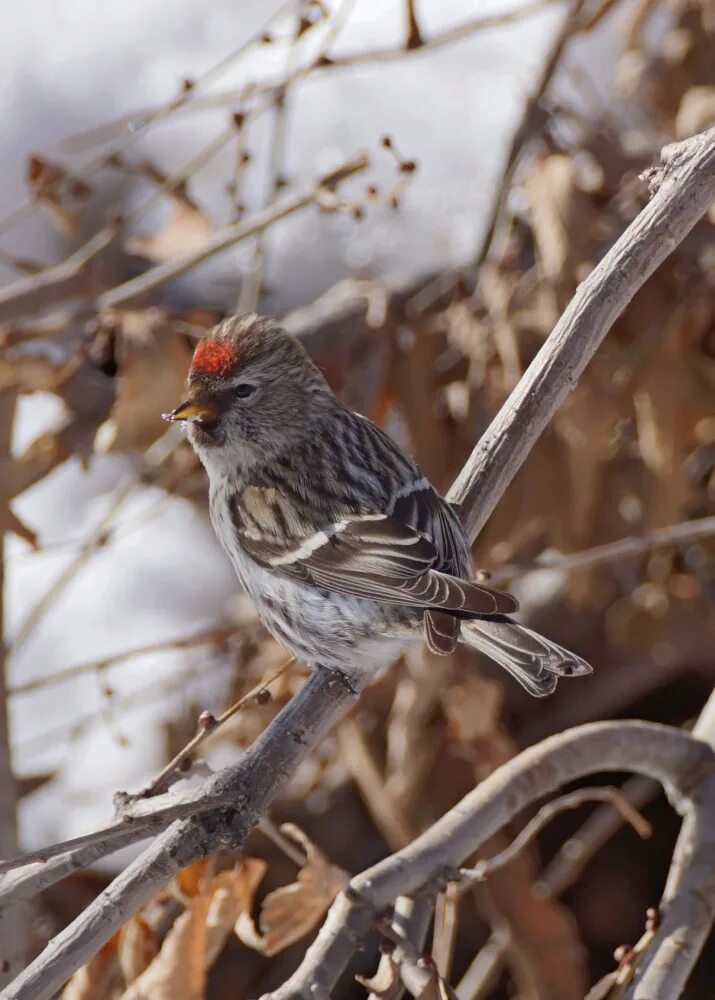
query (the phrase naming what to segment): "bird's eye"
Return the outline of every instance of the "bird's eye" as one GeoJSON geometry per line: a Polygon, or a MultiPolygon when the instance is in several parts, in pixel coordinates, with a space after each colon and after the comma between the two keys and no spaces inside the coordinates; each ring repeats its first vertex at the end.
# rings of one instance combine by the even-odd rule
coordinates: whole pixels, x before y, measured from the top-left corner
{"type": "Polygon", "coordinates": [[[236,397],[243,399],[251,395],[258,388],[254,385],[249,383],[240,383],[235,386],[234,392],[236,397]]]}

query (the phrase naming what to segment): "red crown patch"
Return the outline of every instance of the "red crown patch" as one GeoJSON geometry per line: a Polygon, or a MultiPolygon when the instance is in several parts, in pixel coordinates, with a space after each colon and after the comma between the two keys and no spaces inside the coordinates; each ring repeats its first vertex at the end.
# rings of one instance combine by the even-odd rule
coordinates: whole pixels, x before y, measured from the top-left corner
{"type": "Polygon", "coordinates": [[[194,369],[208,374],[221,375],[226,373],[235,363],[237,359],[236,353],[231,345],[225,341],[208,339],[199,343],[194,353],[191,366],[194,369]]]}

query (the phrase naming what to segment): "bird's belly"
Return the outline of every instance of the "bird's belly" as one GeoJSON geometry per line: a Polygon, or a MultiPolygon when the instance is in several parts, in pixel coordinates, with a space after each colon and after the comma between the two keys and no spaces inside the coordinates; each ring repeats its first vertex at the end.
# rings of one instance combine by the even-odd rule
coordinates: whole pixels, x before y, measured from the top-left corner
{"type": "Polygon", "coordinates": [[[409,630],[406,624],[403,628],[391,612],[395,610],[372,601],[322,590],[281,577],[261,567],[238,547],[229,553],[238,577],[252,600],[261,619],[273,636],[300,661],[312,665],[336,667],[348,673],[372,673],[392,662],[404,646],[409,630]]]}
{"type": "Polygon", "coordinates": [[[410,638],[418,639],[421,631],[412,627],[405,609],[382,605],[377,602],[326,591],[285,578],[260,566],[237,543],[227,498],[227,484],[219,481],[212,484],[210,502],[211,518],[218,538],[231,561],[238,577],[269,632],[300,662],[340,669],[347,673],[373,674],[393,661],[410,638]]]}

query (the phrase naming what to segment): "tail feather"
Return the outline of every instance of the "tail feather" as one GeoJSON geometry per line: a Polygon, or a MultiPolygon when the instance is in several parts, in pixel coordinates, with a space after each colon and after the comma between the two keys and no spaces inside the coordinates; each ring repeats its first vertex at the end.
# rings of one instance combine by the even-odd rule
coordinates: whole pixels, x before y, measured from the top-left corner
{"type": "Polygon", "coordinates": [[[426,642],[431,652],[440,655],[448,655],[456,649],[460,635],[460,620],[453,615],[442,611],[430,610],[425,613],[424,620],[424,630],[426,642]]]}
{"type": "Polygon", "coordinates": [[[530,694],[539,697],[553,693],[559,676],[574,676],[592,673],[592,668],[585,660],[524,626],[504,616],[487,619],[476,619],[462,622],[461,636],[466,643],[482,652],[505,668],[530,694]]]}

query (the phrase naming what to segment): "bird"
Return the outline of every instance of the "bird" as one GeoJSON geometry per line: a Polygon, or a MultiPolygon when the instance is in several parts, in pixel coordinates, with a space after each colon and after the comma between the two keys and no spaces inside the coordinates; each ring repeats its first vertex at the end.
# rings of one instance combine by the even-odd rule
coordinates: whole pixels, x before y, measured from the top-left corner
{"type": "Polygon", "coordinates": [[[469,544],[455,506],[443,499],[415,463],[384,430],[340,401],[300,342],[270,317],[252,314],[226,318],[202,337],[194,351],[188,374],[186,398],[163,418],[184,423],[189,440],[209,476],[209,512],[215,533],[268,631],[299,661],[310,667],[340,671],[349,683],[368,679],[395,660],[408,644],[424,640],[432,653],[448,655],[461,643],[481,651],[507,670],[532,696],[544,696],[554,691],[559,677],[589,674],[592,668],[581,658],[511,618],[519,606],[515,598],[473,577],[469,544]]]}

